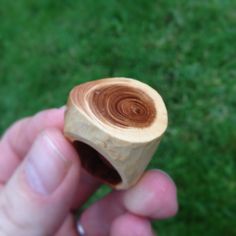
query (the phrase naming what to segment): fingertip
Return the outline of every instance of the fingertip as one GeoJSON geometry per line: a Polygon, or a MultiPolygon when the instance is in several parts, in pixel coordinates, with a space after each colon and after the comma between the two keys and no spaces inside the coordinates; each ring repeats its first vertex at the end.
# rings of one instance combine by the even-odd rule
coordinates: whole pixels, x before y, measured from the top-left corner
{"type": "Polygon", "coordinates": [[[58,128],[62,130],[63,129],[64,121],[64,116],[65,108],[61,107],[62,108],[53,108],[46,110],[41,111],[35,114],[32,118],[33,127],[34,125],[40,127],[42,123],[44,127],[45,128],[54,127],[58,128]]]}
{"type": "Polygon", "coordinates": [[[148,217],[160,219],[167,218],[173,216],[177,213],[178,209],[177,196],[176,186],[173,180],[165,172],[158,170],[151,170],[146,173],[142,178],[135,186],[128,190],[124,194],[124,199],[123,197],[124,204],[127,209],[135,214],[148,217]]]}
{"type": "MultiPolygon", "coordinates": [[[[26,139],[31,146],[33,140],[42,132],[46,129],[50,129],[52,127],[58,129],[62,131],[63,130],[64,122],[64,110],[59,108],[51,108],[53,109],[44,110],[37,113],[33,116],[30,119],[27,125],[24,127],[26,135],[26,139]]],[[[27,147],[29,146],[28,144],[27,147]]]]}

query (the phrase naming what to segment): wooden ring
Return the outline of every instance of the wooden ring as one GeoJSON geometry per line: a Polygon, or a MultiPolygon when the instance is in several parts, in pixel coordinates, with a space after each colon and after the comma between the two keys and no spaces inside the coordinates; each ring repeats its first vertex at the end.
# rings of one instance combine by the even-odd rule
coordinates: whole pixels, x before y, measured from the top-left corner
{"type": "Polygon", "coordinates": [[[125,189],[135,184],[142,174],[150,161],[160,141],[160,139],[167,127],[168,120],[166,107],[160,95],[151,87],[137,80],[125,78],[109,78],[89,82],[79,85],[73,88],[69,95],[65,117],[64,135],[72,142],[78,153],[83,167],[90,173],[116,189],[125,189]]]}

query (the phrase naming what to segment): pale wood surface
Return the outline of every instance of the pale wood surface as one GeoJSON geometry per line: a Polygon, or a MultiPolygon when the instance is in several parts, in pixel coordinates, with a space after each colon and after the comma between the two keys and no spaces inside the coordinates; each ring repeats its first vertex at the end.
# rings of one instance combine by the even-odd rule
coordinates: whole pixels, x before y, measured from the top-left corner
{"type": "MultiPolygon", "coordinates": [[[[88,166],[85,166],[88,171],[116,189],[125,189],[135,184],[142,174],[150,161],[158,145],[163,134],[167,127],[168,120],[166,107],[160,95],[151,87],[139,81],[126,78],[109,78],[100,80],[88,82],[75,87],[70,93],[67,105],[67,110],[65,116],[65,122],[64,133],[67,138],[73,142],[77,140],[87,144],[98,152],[101,155],[91,157],[88,166]],[[118,173],[121,179],[119,183],[113,183],[110,179],[111,172],[107,172],[103,169],[96,171],[96,167],[101,169],[101,165],[97,165],[90,168],[89,165],[93,165],[93,160],[103,156],[118,173]],[[100,175],[103,171],[105,175],[100,175]]],[[[85,155],[82,163],[87,160],[85,155]]],[[[106,168],[107,164],[102,167],[106,168]]]]}

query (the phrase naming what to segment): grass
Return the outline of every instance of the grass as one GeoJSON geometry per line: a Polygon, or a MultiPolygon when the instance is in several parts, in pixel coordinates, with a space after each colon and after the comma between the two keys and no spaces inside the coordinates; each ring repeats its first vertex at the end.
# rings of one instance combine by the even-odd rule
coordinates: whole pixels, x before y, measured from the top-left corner
{"type": "MultiPolygon", "coordinates": [[[[154,226],[160,235],[215,235],[236,235],[235,221],[236,217],[236,156],[236,52],[236,16],[235,12],[236,0],[211,0],[207,1],[183,0],[178,1],[170,0],[104,1],[75,1],[49,0],[33,1],[29,0],[15,1],[0,0],[1,5],[0,12],[0,95],[0,129],[1,133],[16,119],[49,107],[58,107],[65,103],[69,91],[74,85],[90,80],[113,76],[123,76],[136,78],[145,82],[157,89],[162,95],[167,105],[169,113],[169,128],[150,166],[163,169],[172,175],[177,184],[180,206],[180,213],[171,220],[155,222],[154,226]]],[[[95,198],[102,194],[102,190],[95,198]]]]}

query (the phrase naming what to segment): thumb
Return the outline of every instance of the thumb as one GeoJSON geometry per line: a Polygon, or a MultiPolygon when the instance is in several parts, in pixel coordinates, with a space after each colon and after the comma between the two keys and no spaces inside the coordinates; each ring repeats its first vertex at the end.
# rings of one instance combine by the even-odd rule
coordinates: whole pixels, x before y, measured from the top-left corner
{"type": "Polygon", "coordinates": [[[77,155],[71,145],[65,139],[59,130],[53,129],[49,129],[40,134],[36,139],[25,159],[15,172],[9,181],[0,193],[0,235],[36,236],[44,236],[53,235],[62,224],[70,209],[72,201],[79,183],[79,163],[77,155]]]}

